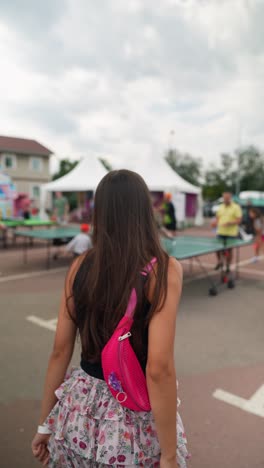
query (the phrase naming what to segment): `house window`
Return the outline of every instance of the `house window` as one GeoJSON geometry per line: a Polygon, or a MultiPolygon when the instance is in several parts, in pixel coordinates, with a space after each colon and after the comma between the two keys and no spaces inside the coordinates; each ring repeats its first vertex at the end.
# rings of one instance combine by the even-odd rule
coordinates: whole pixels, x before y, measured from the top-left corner
{"type": "Polygon", "coordinates": [[[11,154],[3,154],[2,157],[2,161],[3,169],[15,169],[17,165],[16,156],[17,155],[11,154]]]}
{"type": "Polygon", "coordinates": [[[40,187],[37,185],[33,186],[32,187],[32,198],[35,199],[39,199],[40,195],[40,187]]]}
{"type": "Polygon", "coordinates": [[[30,162],[31,166],[31,170],[33,170],[35,172],[41,172],[43,168],[42,159],[38,157],[32,157],[30,162]]]}

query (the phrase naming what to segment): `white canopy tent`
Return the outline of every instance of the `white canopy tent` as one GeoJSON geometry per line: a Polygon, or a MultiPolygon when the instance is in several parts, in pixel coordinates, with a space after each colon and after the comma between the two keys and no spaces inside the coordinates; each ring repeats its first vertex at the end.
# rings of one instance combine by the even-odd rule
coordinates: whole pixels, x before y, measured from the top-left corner
{"type": "MultiPolygon", "coordinates": [[[[151,157],[136,161],[127,161],[123,164],[119,164],[114,168],[125,168],[139,173],[144,179],[150,190],[151,191],[170,191],[173,195],[173,200],[177,210],[178,217],[183,210],[181,206],[185,203],[185,196],[181,194],[193,194],[197,195],[198,206],[195,221],[195,225],[201,225],[203,222],[203,215],[201,189],[198,187],[188,182],[176,173],[163,158],[151,157]]],[[[183,219],[178,218],[179,222],[184,220],[183,219]]]]}
{"type": "Polygon", "coordinates": [[[72,192],[76,191],[79,192],[84,191],[95,190],[98,184],[102,178],[106,175],[107,171],[102,164],[94,155],[81,159],[77,166],[64,176],[47,184],[42,187],[44,191],[54,192],[58,191],[65,192],[72,192]]]}
{"type": "Polygon", "coordinates": [[[255,199],[260,200],[264,198],[264,192],[258,191],[242,191],[244,192],[240,192],[239,197],[242,200],[246,200],[255,199]]]}
{"type": "Polygon", "coordinates": [[[200,194],[201,190],[199,187],[195,186],[188,182],[176,173],[163,158],[152,158],[145,158],[139,161],[127,161],[123,164],[119,164],[117,168],[125,168],[139,173],[144,179],[151,191],[165,191],[176,190],[180,192],[192,194],[200,194]]]}
{"type": "Polygon", "coordinates": [[[92,155],[81,159],[77,166],[64,176],[58,179],[46,184],[41,187],[41,194],[40,207],[41,217],[45,217],[45,204],[48,191],[49,192],[79,192],[94,191],[100,181],[107,173],[107,171],[97,157],[92,155]]]}

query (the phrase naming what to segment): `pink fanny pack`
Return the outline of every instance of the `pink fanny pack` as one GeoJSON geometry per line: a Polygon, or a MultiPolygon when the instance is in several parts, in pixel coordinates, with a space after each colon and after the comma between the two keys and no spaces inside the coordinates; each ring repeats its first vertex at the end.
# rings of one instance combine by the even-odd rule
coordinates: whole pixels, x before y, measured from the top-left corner
{"type": "MultiPolygon", "coordinates": [[[[125,314],[118,324],[113,334],[103,349],[102,354],[102,366],[105,380],[112,394],[121,405],[134,411],[151,411],[146,381],[146,378],[136,355],[131,345],[130,340],[134,314],[137,302],[137,297],[135,288],[133,287],[125,314]]],[[[155,257],[147,266],[142,273],[146,276],[156,261],[155,257]]]]}

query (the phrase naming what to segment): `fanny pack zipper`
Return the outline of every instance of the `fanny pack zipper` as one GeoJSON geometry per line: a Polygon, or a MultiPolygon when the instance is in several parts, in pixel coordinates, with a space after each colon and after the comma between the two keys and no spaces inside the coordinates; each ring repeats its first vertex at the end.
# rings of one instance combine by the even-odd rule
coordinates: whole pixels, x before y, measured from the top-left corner
{"type": "Polygon", "coordinates": [[[120,342],[132,336],[131,333],[132,332],[127,332],[126,334],[119,336],[118,341],[120,342]]]}

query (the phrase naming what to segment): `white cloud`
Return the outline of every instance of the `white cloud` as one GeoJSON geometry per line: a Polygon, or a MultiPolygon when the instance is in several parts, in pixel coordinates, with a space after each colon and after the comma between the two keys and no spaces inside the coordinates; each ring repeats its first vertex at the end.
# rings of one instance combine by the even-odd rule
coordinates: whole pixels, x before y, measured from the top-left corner
{"type": "Polygon", "coordinates": [[[102,0],[98,2],[83,0],[48,0],[41,5],[37,2],[11,2],[0,0],[2,16],[0,22],[1,86],[1,133],[38,139],[60,155],[76,157],[93,152],[113,158],[142,158],[145,154],[162,155],[167,147],[171,129],[175,131],[174,144],[180,149],[211,160],[223,151],[232,151],[238,142],[238,128],[241,127],[243,142],[264,146],[264,110],[261,104],[264,100],[263,82],[264,76],[264,36],[262,24],[264,3],[259,0],[163,0],[162,4],[147,0],[102,0]]]}

